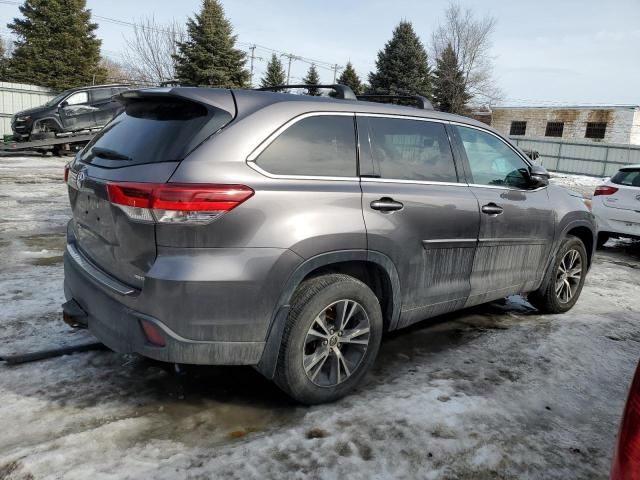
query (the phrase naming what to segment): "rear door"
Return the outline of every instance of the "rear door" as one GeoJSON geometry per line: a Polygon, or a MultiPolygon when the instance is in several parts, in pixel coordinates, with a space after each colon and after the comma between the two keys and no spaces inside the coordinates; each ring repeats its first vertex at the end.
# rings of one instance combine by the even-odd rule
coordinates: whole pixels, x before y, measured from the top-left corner
{"type": "Polygon", "coordinates": [[[100,88],[89,90],[91,106],[94,108],[94,126],[103,126],[107,124],[121,107],[121,104],[112,98],[119,92],[115,88],[109,87],[104,88],[100,88]]]}
{"type": "Polygon", "coordinates": [[[622,169],[615,175],[610,180],[611,185],[618,189],[612,195],[604,195],[600,197],[605,207],[609,207],[607,214],[607,220],[621,230],[629,234],[640,235],[640,167],[628,167],[622,169]]]}
{"type": "Polygon", "coordinates": [[[640,167],[630,167],[621,169],[618,173],[611,178],[611,183],[618,189],[614,194],[603,196],[603,201],[605,206],[621,210],[625,210],[632,211],[636,213],[640,212],[640,167]]]}
{"type": "Polygon", "coordinates": [[[358,126],[364,214],[369,249],[380,252],[390,257],[397,269],[401,284],[402,306],[399,327],[405,326],[428,317],[461,308],[470,293],[470,278],[477,239],[479,222],[478,204],[467,185],[459,179],[444,123],[408,117],[398,117],[358,114],[358,126]]]}
{"type": "MultiPolygon", "coordinates": [[[[141,94],[126,101],[125,111],[119,115],[88,144],[72,163],[68,181],[68,188],[73,217],[72,225],[75,247],[90,261],[104,271],[128,285],[140,287],[148,270],[156,258],[156,225],[146,209],[110,204],[107,187],[112,182],[166,183],[182,159],[203,141],[231,120],[235,112],[170,95],[155,95],[146,97],[141,94]]],[[[222,99],[221,104],[234,105],[229,99],[222,99]]],[[[220,91],[220,96],[230,96],[230,91],[220,91]]]]}
{"type": "Polygon", "coordinates": [[[532,190],[528,188],[528,164],[516,151],[497,135],[479,128],[457,125],[450,129],[464,163],[471,190],[478,200],[480,208],[480,222],[479,241],[471,278],[471,294],[467,306],[477,304],[535,288],[542,276],[549,256],[556,222],[555,211],[550,203],[546,186],[532,190]]]}

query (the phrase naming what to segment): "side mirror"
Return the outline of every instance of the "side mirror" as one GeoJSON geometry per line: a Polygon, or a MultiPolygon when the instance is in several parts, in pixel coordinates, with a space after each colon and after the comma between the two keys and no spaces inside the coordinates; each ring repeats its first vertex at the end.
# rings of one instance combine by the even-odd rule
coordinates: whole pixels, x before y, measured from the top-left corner
{"type": "Polygon", "coordinates": [[[61,108],[65,108],[69,105],[67,101],[66,100],[62,102],[61,101],[60,106],[61,108]]]}
{"type": "Polygon", "coordinates": [[[536,188],[543,187],[549,185],[550,174],[545,168],[539,165],[533,165],[529,168],[530,176],[530,184],[531,188],[536,188]]]}

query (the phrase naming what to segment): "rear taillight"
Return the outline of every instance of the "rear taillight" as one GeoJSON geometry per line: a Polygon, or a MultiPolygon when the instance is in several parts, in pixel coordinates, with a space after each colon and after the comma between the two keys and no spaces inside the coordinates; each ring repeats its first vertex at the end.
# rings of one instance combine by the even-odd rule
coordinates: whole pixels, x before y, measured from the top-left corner
{"type": "Polygon", "coordinates": [[[70,169],[69,164],[65,164],[64,169],[64,182],[67,183],[69,175],[69,171],[70,169]]]}
{"type": "Polygon", "coordinates": [[[640,479],[640,368],[637,368],[627,400],[618,437],[618,442],[614,456],[611,475],[611,480],[636,480],[640,479]]]}
{"type": "Polygon", "coordinates": [[[124,182],[109,182],[107,188],[110,202],[120,208],[133,220],[144,222],[197,224],[207,224],[219,216],[233,209],[251,197],[255,193],[251,188],[243,185],[180,184],[176,183],[159,184],[124,182]]]}
{"type": "Polygon", "coordinates": [[[593,196],[607,195],[611,195],[617,192],[619,189],[615,187],[604,185],[602,186],[598,186],[595,190],[593,196]]]}

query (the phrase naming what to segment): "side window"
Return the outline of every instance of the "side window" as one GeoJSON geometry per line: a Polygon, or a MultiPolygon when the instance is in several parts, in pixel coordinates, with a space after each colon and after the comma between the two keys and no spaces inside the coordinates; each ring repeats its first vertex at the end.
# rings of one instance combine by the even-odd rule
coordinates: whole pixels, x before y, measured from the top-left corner
{"type": "Polygon", "coordinates": [[[527,188],[529,172],[527,163],[513,151],[505,142],[493,135],[476,129],[458,126],[457,128],[466,152],[473,178],[472,182],[476,184],[498,186],[510,186],[520,188],[527,188]]]}
{"type": "Polygon", "coordinates": [[[90,91],[91,99],[92,102],[100,102],[109,101],[113,94],[111,88],[104,88],[102,89],[96,89],[90,91]]]}
{"type": "Polygon", "coordinates": [[[267,172],[280,175],[327,176],[340,177],[353,177],[357,175],[355,133],[353,116],[313,116],[301,120],[291,126],[278,136],[256,159],[256,163],[267,172]]]}
{"type": "Polygon", "coordinates": [[[378,163],[381,177],[389,179],[425,181],[457,182],[457,176],[450,145],[444,125],[436,122],[376,117],[368,117],[370,135],[371,149],[374,160],[378,163]]]}
{"type": "Polygon", "coordinates": [[[88,103],[88,95],[86,91],[82,91],[84,92],[78,92],[72,95],[66,99],[67,104],[70,105],[74,105],[88,103]]]}

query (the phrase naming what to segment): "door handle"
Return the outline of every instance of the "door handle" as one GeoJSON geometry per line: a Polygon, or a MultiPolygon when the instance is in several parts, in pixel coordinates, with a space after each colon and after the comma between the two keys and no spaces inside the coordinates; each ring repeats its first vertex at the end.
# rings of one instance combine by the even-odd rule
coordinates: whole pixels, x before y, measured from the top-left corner
{"type": "Polygon", "coordinates": [[[371,202],[370,207],[375,210],[386,212],[398,211],[403,209],[404,205],[403,203],[396,201],[391,198],[387,197],[382,198],[371,202]]]}
{"type": "Polygon", "coordinates": [[[492,202],[490,202],[490,203],[481,207],[481,208],[482,213],[489,214],[487,215],[494,216],[501,215],[504,211],[504,209],[500,206],[492,202]]]}

